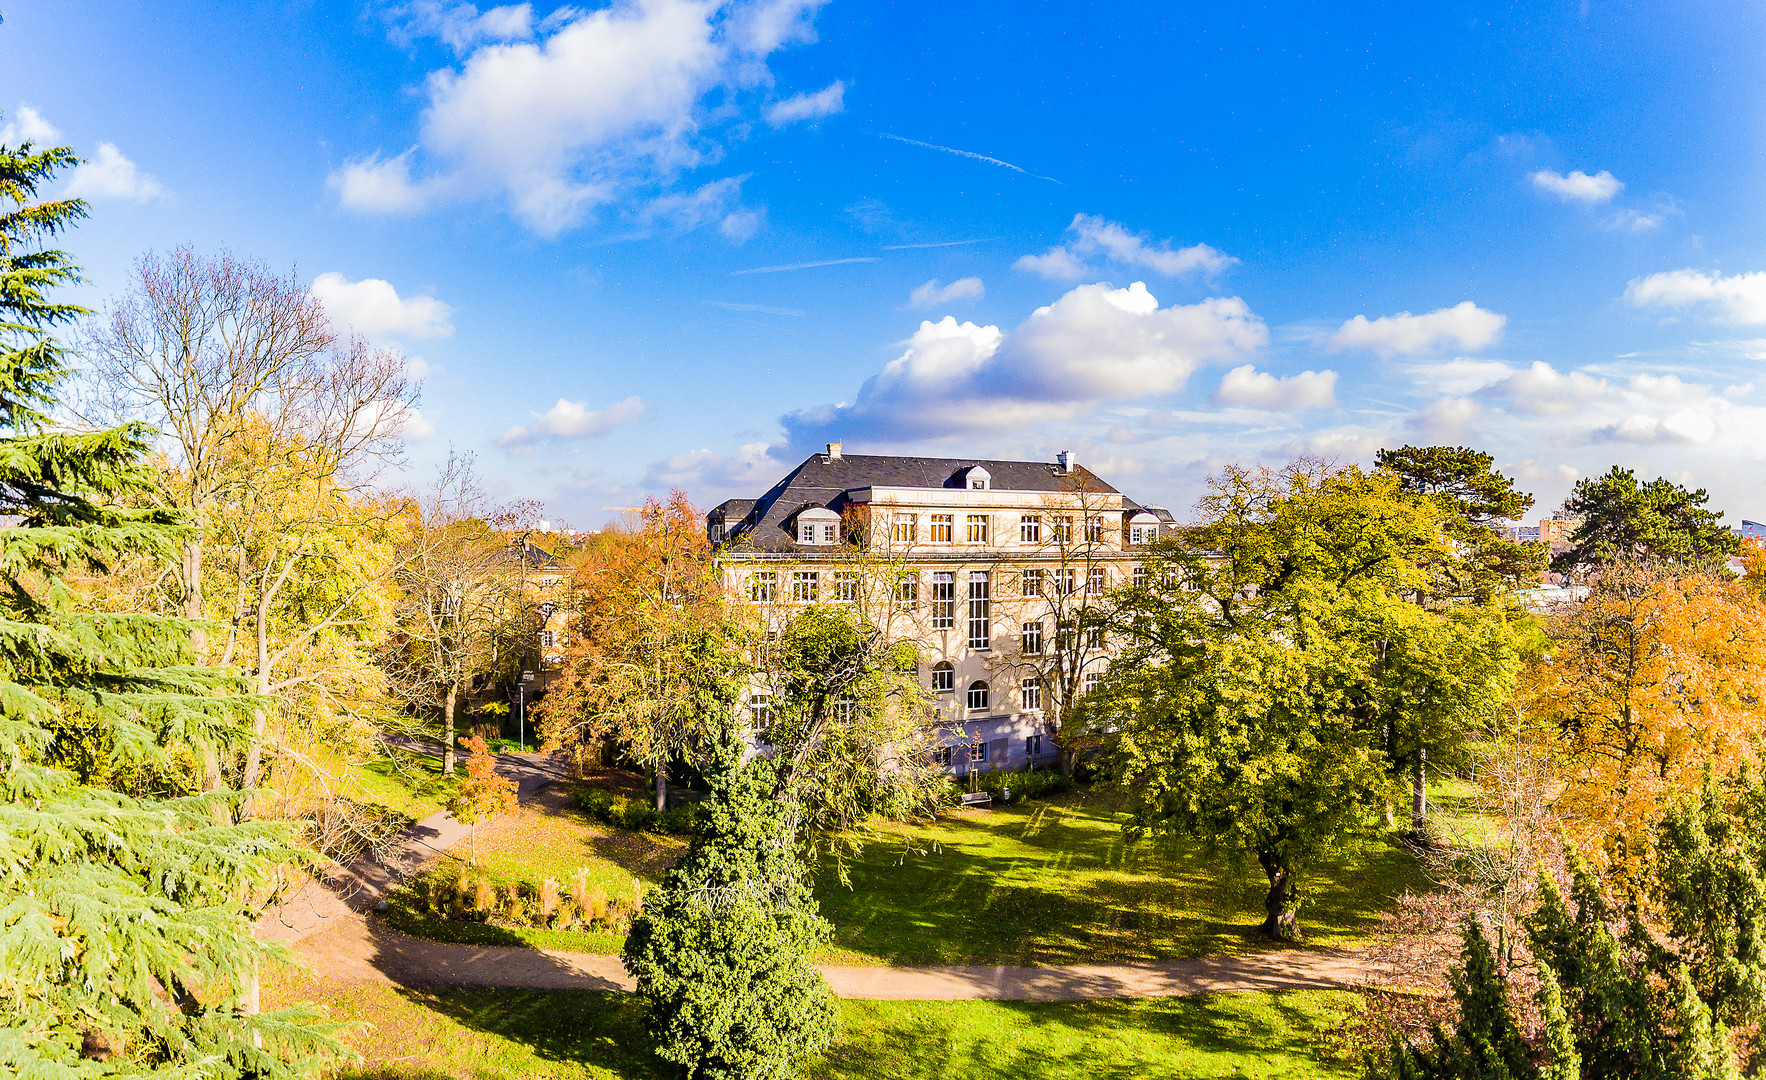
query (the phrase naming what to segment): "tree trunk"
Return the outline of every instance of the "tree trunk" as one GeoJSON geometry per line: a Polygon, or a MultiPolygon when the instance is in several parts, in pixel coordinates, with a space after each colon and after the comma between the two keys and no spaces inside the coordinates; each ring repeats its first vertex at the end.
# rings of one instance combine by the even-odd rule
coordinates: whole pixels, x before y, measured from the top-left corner
{"type": "Polygon", "coordinates": [[[453,682],[449,684],[444,707],[444,740],[443,769],[444,775],[453,775],[455,771],[456,754],[455,749],[455,716],[458,691],[458,682],[453,682]]]}
{"type": "MultiPolygon", "coordinates": [[[[184,545],[180,565],[180,583],[183,595],[183,614],[186,619],[199,620],[203,617],[203,593],[202,588],[203,546],[201,540],[191,540],[184,545]]],[[[207,635],[203,629],[192,627],[191,640],[198,664],[206,663],[207,635]]]]}
{"type": "Polygon", "coordinates": [[[1419,749],[1413,774],[1411,814],[1413,831],[1420,832],[1425,826],[1427,807],[1426,782],[1426,750],[1419,749]]]}
{"type": "Polygon", "coordinates": [[[1298,907],[1296,878],[1293,870],[1268,853],[1259,853],[1259,861],[1266,873],[1270,884],[1265,903],[1266,918],[1260,929],[1264,937],[1280,941],[1293,941],[1298,939],[1297,918],[1298,907]]]}
{"type": "Polygon", "coordinates": [[[667,783],[667,761],[658,764],[655,773],[655,809],[659,812],[666,811],[667,783]]]}
{"type": "MultiPolygon", "coordinates": [[[[261,754],[267,719],[263,706],[253,709],[251,740],[248,745],[241,787],[249,792],[260,784],[261,776],[261,754]]],[[[256,616],[255,637],[256,657],[254,692],[262,697],[268,697],[271,689],[268,668],[267,603],[260,603],[256,616]]],[[[255,815],[255,795],[247,794],[241,810],[241,819],[247,819],[255,815]]]]}

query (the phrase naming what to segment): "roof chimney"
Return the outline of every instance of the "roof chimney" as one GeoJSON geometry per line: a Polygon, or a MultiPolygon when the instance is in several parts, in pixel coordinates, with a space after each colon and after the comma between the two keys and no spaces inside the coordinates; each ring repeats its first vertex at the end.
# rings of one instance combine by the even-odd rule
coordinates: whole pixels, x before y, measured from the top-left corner
{"type": "Polygon", "coordinates": [[[1070,450],[1063,450],[1058,453],[1057,458],[1060,475],[1066,475],[1072,473],[1077,464],[1073,454],[1070,450]]]}
{"type": "Polygon", "coordinates": [[[826,456],[831,461],[838,461],[842,459],[842,443],[829,443],[827,446],[826,456]]]}

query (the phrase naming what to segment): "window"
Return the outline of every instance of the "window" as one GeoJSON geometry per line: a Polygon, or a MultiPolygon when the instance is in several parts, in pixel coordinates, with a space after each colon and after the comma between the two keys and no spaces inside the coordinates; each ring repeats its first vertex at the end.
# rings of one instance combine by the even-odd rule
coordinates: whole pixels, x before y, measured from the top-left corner
{"type": "Polygon", "coordinates": [[[833,575],[833,594],[832,599],[837,602],[856,602],[859,598],[859,575],[852,571],[835,571],[833,575]]]}
{"type": "Polygon", "coordinates": [[[1020,541],[1029,544],[1041,543],[1041,518],[1036,515],[1022,515],[1020,519],[1020,541]]]}
{"type": "Polygon", "coordinates": [[[969,576],[968,603],[968,647],[972,649],[989,649],[991,644],[990,591],[989,574],[985,572],[971,572],[969,576]]]}
{"type": "Polygon", "coordinates": [[[935,630],[950,630],[955,628],[955,575],[951,572],[935,572],[932,577],[931,629],[935,630]]]}
{"type": "Polygon", "coordinates": [[[1097,687],[1102,679],[1102,674],[1098,672],[1089,672],[1084,675],[1082,683],[1082,692],[1085,694],[1091,694],[1097,687]]]}
{"type": "Polygon", "coordinates": [[[967,692],[967,706],[970,711],[986,710],[989,706],[989,685],[984,681],[977,680],[969,685],[967,692]]]}
{"type": "Polygon", "coordinates": [[[837,538],[837,523],[824,523],[822,528],[823,538],[823,542],[831,544],[836,542],[837,538]]]}
{"type": "Polygon", "coordinates": [[[986,543],[988,539],[988,519],[986,515],[972,514],[966,516],[966,543],[986,543]]]}
{"type": "Polygon", "coordinates": [[[750,574],[750,601],[757,603],[771,603],[775,598],[775,592],[777,580],[777,573],[773,571],[757,571],[750,574]]]}
{"type": "Polygon", "coordinates": [[[969,485],[972,490],[988,490],[988,481],[985,479],[971,479],[969,485]]]}
{"type": "Polygon", "coordinates": [[[930,522],[930,535],[929,540],[934,543],[949,543],[953,541],[953,533],[954,515],[948,514],[932,514],[930,522]]]}
{"type": "Polygon", "coordinates": [[[1088,570],[1087,583],[1087,593],[1093,595],[1100,595],[1107,590],[1107,569],[1103,567],[1093,567],[1088,570]]]}
{"type": "Polygon", "coordinates": [[[857,704],[855,700],[843,697],[829,703],[828,711],[830,716],[839,721],[849,723],[857,716],[857,704]]]}
{"type": "Polygon", "coordinates": [[[904,574],[896,579],[894,587],[894,597],[897,608],[901,610],[912,610],[917,606],[919,577],[913,574],[904,574]]]}
{"type": "Polygon", "coordinates": [[[1103,625],[1095,625],[1088,628],[1086,632],[1086,643],[1088,649],[1103,649],[1105,641],[1105,633],[1103,625]]]}
{"type": "Polygon", "coordinates": [[[1072,625],[1070,620],[1057,620],[1055,643],[1055,647],[1058,652],[1065,652],[1070,646],[1072,639],[1072,625]]]}
{"type": "Polygon", "coordinates": [[[948,767],[953,763],[953,748],[948,746],[934,747],[931,753],[932,763],[937,766],[948,767]]]}
{"type": "Polygon", "coordinates": [[[1147,587],[1149,575],[1146,566],[1134,566],[1132,573],[1132,582],[1134,587],[1138,589],[1147,587]]]}
{"type": "Polygon", "coordinates": [[[798,571],[793,574],[793,584],[792,601],[797,602],[814,603],[818,600],[819,582],[819,571],[798,571]]]}
{"type": "Polygon", "coordinates": [[[986,762],[988,758],[988,744],[984,741],[977,741],[969,745],[969,762],[986,762]]]}
{"type": "Polygon", "coordinates": [[[816,523],[812,521],[799,521],[799,539],[801,543],[812,544],[816,542],[816,523]]]}
{"type": "Polygon", "coordinates": [[[898,513],[894,515],[892,529],[892,541],[901,544],[913,544],[917,538],[917,518],[914,514],[898,513]]]}
{"type": "Polygon", "coordinates": [[[1157,526],[1149,525],[1136,525],[1131,527],[1130,534],[1130,540],[1133,545],[1144,545],[1153,543],[1157,537],[1157,526]]]}
{"type": "Polygon", "coordinates": [[[1027,655],[1037,655],[1043,652],[1043,625],[1041,621],[1032,621],[1022,623],[1021,652],[1027,655]]]}
{"type": "Polygon", "coordinates": [[[1086,543],[1099,543],[1103,541],[1104,527],[1104,521],[1102,517],[1090,516],[1086,518],[1085,531],[1086,543]]]}
{"type": "Polygon", "coordinates": [[[940,662],[932,667],[932,689],[936,692],[954,692],[954,666],[948,662],[940,662]]]}
{"type": "Polygon", "coordinates": [[[538,633],[538,643],[541,648],[553,648],[556,644],[556,636],[554,631],[550,630],[540,630],[538,633]]]}
{"type": "Polygon", "coordinates": [[[1032,758],[1040,756],[1041,752],[1041,742],[1042,736],[1039,734],[1031,735],[1026,738],[1026,756],[1032,758]]]}
{"type": "Polygon", "coordinates": [[[756,694],[749,697],[748,706],[752,722],[757,726],[763,726],[771,720],[771,696],[766,694],[756,694]]]}
{"type": "Polygon", "coordinates": [[[1076,570],[1071,568],[1064,568],[1053,571],[1054,576],[1055,596],[1070,596],[1076,592],[1076,570]]]}
{"type": "Polygon", "coordinates": [[[1051,522],[1052,541],[1059,544],[1067,544],[1072,542],[1072,518],[1058,517],[1051,522]]]}
{"type": "Polygon", "coordinates": [[[1025,711],[1041,710],[1042,706],[1042,685],[1039,679],[1033,677],[1024,679],[1021,684],[1021,692],[1023,707],[1025,711]]]}
{"type": "Polygon", "coordinates": [[[1022,584],[1022,596],[1027,597],[1037,597],[1042,595],[1043,570],[1037,569],[1027,569],[1022,572],[1021,580],[1022,584]]]}
{"type": "Polygon", "coordinates": [[[718,543],[724,538],[725,532],[725,524],[721,521],[712,522],[709,528],[709,538],[712,543],[718,543]]]}

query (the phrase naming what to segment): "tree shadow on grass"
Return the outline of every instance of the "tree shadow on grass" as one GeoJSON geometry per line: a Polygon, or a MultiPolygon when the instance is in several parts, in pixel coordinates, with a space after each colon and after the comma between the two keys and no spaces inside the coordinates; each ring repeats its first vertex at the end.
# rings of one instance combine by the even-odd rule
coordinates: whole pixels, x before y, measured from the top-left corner
{"type": "MultiPolygon", "coordinates": [[[[623,1080],[668,1080],[674,1069],[650,1053],[636,1002],[630,996],[619,992],[454,988],[430,990],[411,989],[400,991],[406,1000],[468,1028],[510,1043],[543,1061],[555,1063],[567,1074],[573,1067],[588,1066],[583,1075],[610,1074],[623,1080]]],[[[526,1055],[512,1048],[501,1053],[492,1052],[474,1060],[469,1068],[438,1069],[430,1062],[389,1060],[334,1072],[334,1080],[438,1080],[468,1075],[485,1080],[512,1080],[533,1075],[524,1062],[526,1055]]]]}

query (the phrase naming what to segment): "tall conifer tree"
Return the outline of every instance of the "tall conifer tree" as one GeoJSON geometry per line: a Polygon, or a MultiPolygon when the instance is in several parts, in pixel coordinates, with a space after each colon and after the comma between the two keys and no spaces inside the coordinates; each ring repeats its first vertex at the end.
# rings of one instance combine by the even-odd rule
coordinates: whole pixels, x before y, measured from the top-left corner
{"type": "Polygon", "coordinates": [[[285,828],[267,823],[227,824],[237,793],[148,800],[85,785],[61,767],[76,736],[111,761],[163,766],[180,756],[239,743],[253,704],[223,672],[194,666],[188,623],[144,614],[107,614],[84,605],[70,578],[103,570],[128,553],[174,558],[186,530],[164,511],[127,508],[153,482],[142,464],[151,432],[137,425],[87,433],[58,432],[50,421],[68,357],[53,332],[84,313],[53,295],[78,279],[78,269],[52,241],[87,212],[80,200],[37,201],[37,190],[77,160],[68,148],[37,149],[0,147],[0,514],[7,518],[0,530],[0,1074],[35,1078],[96,1076],[283,1077],[298,1075],[329,1042],[306,1011],[257,1012],[256,971],[277,948],[252,941],[245,905],[278,863],[297,855],[285,828]]]}

